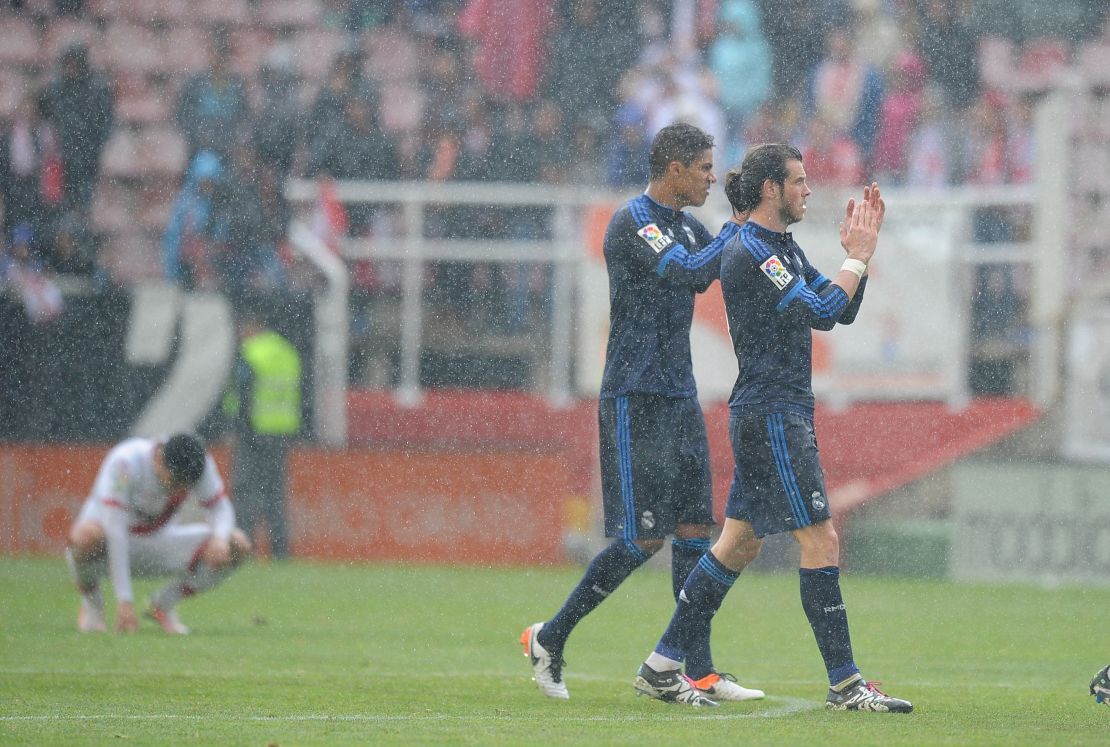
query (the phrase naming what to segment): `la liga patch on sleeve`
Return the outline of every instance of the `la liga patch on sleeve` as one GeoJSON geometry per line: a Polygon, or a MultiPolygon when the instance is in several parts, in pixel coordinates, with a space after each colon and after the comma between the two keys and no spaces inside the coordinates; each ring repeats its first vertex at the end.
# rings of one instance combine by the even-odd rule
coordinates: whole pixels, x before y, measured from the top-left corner
{"type": "Polygon", "coordinates": [[[649,223],[636,232],[656,253],[660,253],[674,243],[672,239],[661,231],[655,223],[649,223]]]}
{"type": "Polygon", "coordinates": [[[760,265],[762,271],[775,285],[780,290],[784,289],[794,277],[785,267],[781,261],[776,255],[772,255],[760,265]]]}

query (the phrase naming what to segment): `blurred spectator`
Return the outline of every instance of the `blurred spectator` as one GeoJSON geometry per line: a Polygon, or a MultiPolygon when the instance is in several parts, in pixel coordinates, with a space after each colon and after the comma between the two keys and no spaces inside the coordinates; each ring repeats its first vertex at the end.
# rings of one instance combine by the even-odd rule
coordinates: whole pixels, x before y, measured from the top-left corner
{"type": "Polygon", "coordinates": [[[970,24],[968,3],[961,0],[917,0],[919,19],[919,49],[929,71],[944,93],[947,107],[960,112],[972,105],[978,92],[979,77],[978,62],[978,36],[970,24]]]}
{"type": "Polygon", "coordinates": [[[854,47],[851,31],[836,26],[826,34],[826,56],[813,70],[807,97],[806,113],[823,118],[836,130],[848,133],[859,147],[865,162],[869,162],[879,121],[883,97],[882,76],[862,59],[854,47]]]}
{"type": "Polygon", "coordinates": [[[606,183],[612,188],[621,190],[634,188],[646,183],[648,178],[647,157],[650,141],[646,134],[641,110],[637,105],[629,103],[621,107],[616,114],[605,156],[606,183]]]}
{"type": "Polygon", "coordinates": [[[73,211],[67,211],[61,215],[55,223],[51,246],[46,258],[49,267],[56,273],[91,277],[97,274],[97,240],[88,229],[87,221],[79,214],[73,211]]]}
{"type": "Polygon", "coordinates": [[[924,100],[923,90],[926,79],[924,65],[916,54],[902,51],[894,60],[890,88],[883,100],[872,163],[872,172],[881,184],[898,185],[904,183],[910,140],[920,121],[924,100]]]}
{"type": "Polygon", "coordinates": [[[723,0],[718,11],[719,34],[709,50],[709,65],[718,83],[718,97],[726,116],[730,132],[735,132],[766,100],[770,94],[772,82],[772,59],[770,47],[763,36],[760,12],[755,0],[723,0]]]}
{"type": "Polygon", "coordinates": [[[1010,155],[1010,167],[1007,182],[1014,184],[1027,184],[1033,182],[1035,174],[1036,144],[1034,129],[1034,99],[1030,97],[1018,97],[1007,110],[1007,150],[1010,155]]]}
{"type": "Polygon", "coordinates": [[[861,153],[855,141],[845,133],[838,130],[820,116],[815,116],[810,121],[801,145],[806,175],[809,181],[815,184],[844,186],[857,185],[863,180],[863,167],[861,153]]]}
{"type": "Polygon", "coordinates": [[[337,28],[353,33],[357,33],[369,28],[373,28],[381,25],[389,18],[391,3],[369,0],[326,0],[323,17],[323,25],[328,27],[337,28]]]}
{"type": "Polygon", "coordinates": [[[559,101],[570,120],[579,120],[597,116],[610,116],[613,108],[615,88],[621,74],[627,67],[636,51],[625,40],[632,36],[621,31],[621,27],[629,24],[627,17],[627,3],[615,2],[603,3],[599,0],[569,0],[569,13],[562,14],[558,28],[551,42],[544,95],[559,101]]]}
{"type": "Polygon", "coordinates": [[[630,77],[625,85],[632,85],[632,96],[646,116],[646,135],[651,137],[664,127],[676,122],[686,122],[694,125],[711,135],[718,144],[725,142],[726,125],[723,113],[715,98],[715,83],[710,72],[696,57],[689,60],[683,60],[673,54],[666,54],[655,64],[645,68],[643,77],[630,77]]]}
{"type": "Polygon", "coordinates": [[[827,3],[820,0],[760,0],[764,31],[771,46],[774,71],[774,89],[779,97],[791,98],[803,96],[809,72],[820,60],[826,33],[835,20],[825,7],[827,3]]]}
{"type": "Polygon", "coordinates": [[[938,189],[950,185],[952,180],[952,147],[943,96],[939,89],[931,87],[923,91],[922,110],[919,124],[910,137],[905,178],[906,186],[938,189]]]}
{"type": "MultiPolygon", "coordinates": [[[[534,180],[546,184],[558,185],[566,183],[569,177],[570,160],[567,155],[570,144],[564,122],[563,111],[555,101],[541,98],[536,104],[533,111],[530,134],[524,148],[533,160],[534,180]]],[[[536,315],[543,314],[549,306],[550,266],[533,262],[502,265],[506,292],[507,316],[502,322],[509,332],[522,332],[536,315]]],[[[525,240],[538,240],[552,235],[552,208],[543,206],[517,208],[511,215],[510,238],[525,240]]]]}
{"type": "Polygon", "coordinates": [[[502,107],[493,144],[492,163],[492,177],[498,181],[519,182],[530,182],[536,178],[535,163],[529,150],[529,142],[531,130],[531,122],[524,105],[513,102],[502,107]]]}
{"type": "Polygon", "coordinates": [[[259,81],[262,91],[263,99],[253,126],[252,141],[259,162],[272,169],[282,177],[288,176],[292,169],[295,156],[302,139],[301,129],[304,113],[299,98],[298,80],[289,60],[281,55],[272,55],[259,71],[259,81]]]}
{"type": "Polygon", "coordinates": [[[423,125],[415,142],[409,145],[410,157],[406,158],[405,178],[424,179],[426,163],[418,165],[421,156],[426,157],[443,127],[454,127],[460,124],[464,115],[464,98],[469,91],[478,89],[471,72],[465,69],[459,52],[450,45],[434,49],[422,71],[420,85],[425,97],[423,125]],[[470,72],[470,79],[463,77],[470,72]]]}
{"type": "MultiPolygon", "coordinates": [[[[326,176],[339,180],[389,180],[399,178],[399,169],[395,143],[380,127],[368,101],[358,96],[352,96],[346,100],[341,118],[319,133],[309,148],[305,174],[309,178],[326,176]]],[[[349,227],[352,235],[362,235],[368,231],[373,214],[373,207],[364,203],[356,203],[348,206],[349,227]]]]}
{"type": "Polygon", "coordinates": [[[251,291],[270,291],[284,287],[284,273],[262,188],[264,168],[259,166],[252,148],[246,143],[235,146],[226,180],[222,180],[214,206],[216,225],[223,227],[222,248],[214,256],[219,285],[233,302],[238,302],[247,297],[251,291]]]}
{"type": "Polygon", "coordinates": [[[603,156],[600,129],[600,123],[586,120],[580,120],[574,123],[570,136],[570,160],[567,170],[567,179],[569,183],[587,186],[599,186],[605,184],[605,161],[603,156]]]}
{"type": "Polygon", "coordinates": [[[174,203],[169,223],[163,240],[165,271],[167,279],[177,283],[187,290],[216,290],[218,286],[216,262],[218,249],[217,243],[227,236],[218,222],[217,190],[223,178],[223,168],[217,155],[210,151],[200,151],[193,158],[184,183],[174,203]]]}
{"type": "Polygon", "coordinates": [[[10,243],[6,251],[0,255],[0,279],[12,284],[20,294],[28,319],[35,324],[42,324],[52,321],[62,313],[64,302],[61,292],[47,273],[43,265],[33,254],[33,231],[29,224],[19,224],[10,231],[10,243]]]}
{"type": "Polygon", "coordinates": [[[77,42],[65,48],[59,60],[60,72],[47,87],[43,97],[43,116],[52,123],[60,141],[65,205],[86,215],[90,207],[99,170],[100,157],[114,126],[114,95],[106,79],[91,68],[87,46],[77,42]]]}
{"type": "Polygon", "coordinates": [[[61,158],[59,145],[53,127],[40,116],[39,96],[29,92],[22,99],[10,121],[4,126],[0,143],[0,196],[3,200],[4,210],[3,234],[10,237],[14,228],[21,225],[29,227],[37,237],[49,235],[52,211],[60,205],[62,194],[61,158]]]}
{"type": "Polygon", "coordinates": [[[361,50],[353,44],[337,54],[323,86],[319,91],[308,115],[304,132],[307,137],[311,139],[332,128],[344,118],[344,113],[348,101],[355,98],[365,101],[376,119],[379,113],[378,92],[373,82],[365,76],[363,68],[364,59],[361,50]]]}
{"type": "Polygon", "coordinates": [[[979,396],[1009,396],[1014,393],[1015,377],[1020,356],[1022,303],[1016,288],[1013,266],[988,264],[976,267],[976,280],[971,306],[972,333],[969,384],[972,393],[979,396]]]}
{"type": "Polygon", "coordinates": [[[189,161],[202,150],[217,154],[226,164],[232,144],[238,141],[249,123],[251,114],[244,80],[231,69],[232,48],[231,39],[223,29],[212,32],[210,42],[211,46],[210,63],[208,69],[189,78],[180,92],[175,111],[175,120],[186,140],[189,161]]]}
{"type": "Polygon", "coordinates": [[[527,101],[535,95],[545,62],[546,43],[552,29],[555,15],[554,5],[548,0],[468,0],[459,15],[458,22],[461,33],[476,42],[473,66],[478,78],[486,91],[497,100],[527,101]]]}

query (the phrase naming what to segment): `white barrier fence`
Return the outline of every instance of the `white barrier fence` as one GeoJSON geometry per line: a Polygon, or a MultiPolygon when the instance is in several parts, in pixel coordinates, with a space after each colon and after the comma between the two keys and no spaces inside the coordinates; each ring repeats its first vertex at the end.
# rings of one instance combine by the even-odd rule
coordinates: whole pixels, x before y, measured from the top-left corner
{"type": "MultiPolygon", "coordinates": [[[[819,396],[844,402],[862,399],[939,399],[958,406],[967,399],[971,279],[976,266],[1001,263],[1020,267],[1027,284],[1028,375],[1024,393],[1044,405],[1055,401],[1059,388],[1063,325],[1067,310],[1066,244],[1068,213],[1068,130],[1053,124],[1065,120],[1066,95],[1046,96],[1037,113],[1038,160],[1035,185],[982,189],[967,187],[931,192],[885,189],[888,214],[865,310],[855,326],[821,337],[822,363],[814,380],[819,396]],[[976,210],[1001,207],[1029,214],[1032,228],[1027,241],[975,245],[971,225],[976,210]]],[[[441,262],[490,265],[542,265],[551,269],[547,328],[539,331],[543,374],[532,379],[557,404],[575,396],[595,396],[599,380],[608,318],[607,284],[597,236],[586,216],[616,207],[628,195],[570,185],[397,182],[337,183],[336,198],[345,205],[375,205],[397,217],[389,231],[371,238],[342,240],[338,251],[345,261],[368,260],[400,264],[397,398],[415,404],[421,397],[421,366],[430,320],[425,297],[428,266],[441,262]],[[549,209],[550,217],[536,239],[429,237],[429,215],[442,206],[468,206],[479,209],[549,209]]],[[[701,398],[710,402],[728,397],[736,372],[724,320],[703,313],[697,317],[692,341],[701,398]]],[[[816,186],[805,221],[793,227],[800,243],[818,267],[832,273],[843,255],[837,240],[837,221],[851,190],[816,186]]],[[[319,408],[321,418],[342,419],[341,394],[348,382],[334,370],[344,359],[342,284],[335,280],[332,266],[330,313],[337,317],[318,320],[326,328],[331,369],[318,396],[336,406],[319,408]]],[[[286,188],[297,218],[290,236],[303,253],[311,242],[307,227],[320,191],[315,181],[291,181],[286,188]]],[[[708,205],[693,212],[714,232],[727,215],[727,205],[718,187],[708,205]]],[[[344,441],[343,423],[317,424],[332,444],[344,441]]],[[[477,340],[459,339],[462,347],[477,340]]]]}

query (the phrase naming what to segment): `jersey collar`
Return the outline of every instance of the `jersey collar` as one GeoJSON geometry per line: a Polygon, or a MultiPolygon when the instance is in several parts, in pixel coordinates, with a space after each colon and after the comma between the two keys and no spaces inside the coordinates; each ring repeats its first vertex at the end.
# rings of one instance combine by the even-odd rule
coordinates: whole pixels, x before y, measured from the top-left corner
{"type": "Polygon", "coordinates": [[[645,192],[642,197],[650,203],[654,208],[654,210],[662,214],[665,219],[669,221],[679,221],[683,216],[683,212],[669,207],[657,202],[645,192]]]}
{"type": "Polygon", "coordinates": [[[749,219],[745,225],[752,227],[752,230],[758,237],[770,242],[780,243],[788,246],[793,241],[791,232],[777,232],[767,228],[749,219]]]}

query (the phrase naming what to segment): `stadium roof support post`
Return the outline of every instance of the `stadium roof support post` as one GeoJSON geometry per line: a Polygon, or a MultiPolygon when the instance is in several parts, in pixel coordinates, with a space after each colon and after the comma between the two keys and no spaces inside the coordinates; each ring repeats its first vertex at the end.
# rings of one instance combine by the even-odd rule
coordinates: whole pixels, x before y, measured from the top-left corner
{"type": "Polygon", "coordinates": [[[349,338],[349,279],[346,266],[341,258],[335,255],[311,229],[302,222],[295,221],[290,224],[289,237],[298,252],[316,266],[326,280],[326,287],[317,294],[314,305],[314,319],[316,327],[313,366],[314,396],[314,428],[316,439],[327,446],[344,447],[347,442],[347,362],[349,338]]]}
{"type": "Polygon", "coordinates": [[[1034,232],[1036,247],[1032,263],[1033,291],[1031,295],[1030,322],[1033,328],[1031,357],[1032,379],[1032,398],[1041,407],[1053,404],[1059,395],[1062,360],[1062,340],[1067,319],[1065,305],[1069,275],[1060,269],[1069,266],[1065,237],[1069,235],[1069,209],[1071,191],[1068,185],[1070,128],[1060,124],[1070,122],[1069,101],[1074,93],[1068,90],[1057,89],[1048,93],[1038,104],[1034,119],[1037,147],[1035,167],[1037,189],[1034,232]]]}
{"type": "Polygon", "coordinates": [[[568,405],[571,399],[571,357],[574,349],[573,338],[573,308],[575,272],[580,253],[576,251],[576,241],[585,242],[583,238],[575,235],[573,228],[581,223],[575,219],[573,206],[561,202],[554,211],[553,232],[555,237],[551,321],[551,351],[548,396],[552,406],[561,407],[568,405]]]}

